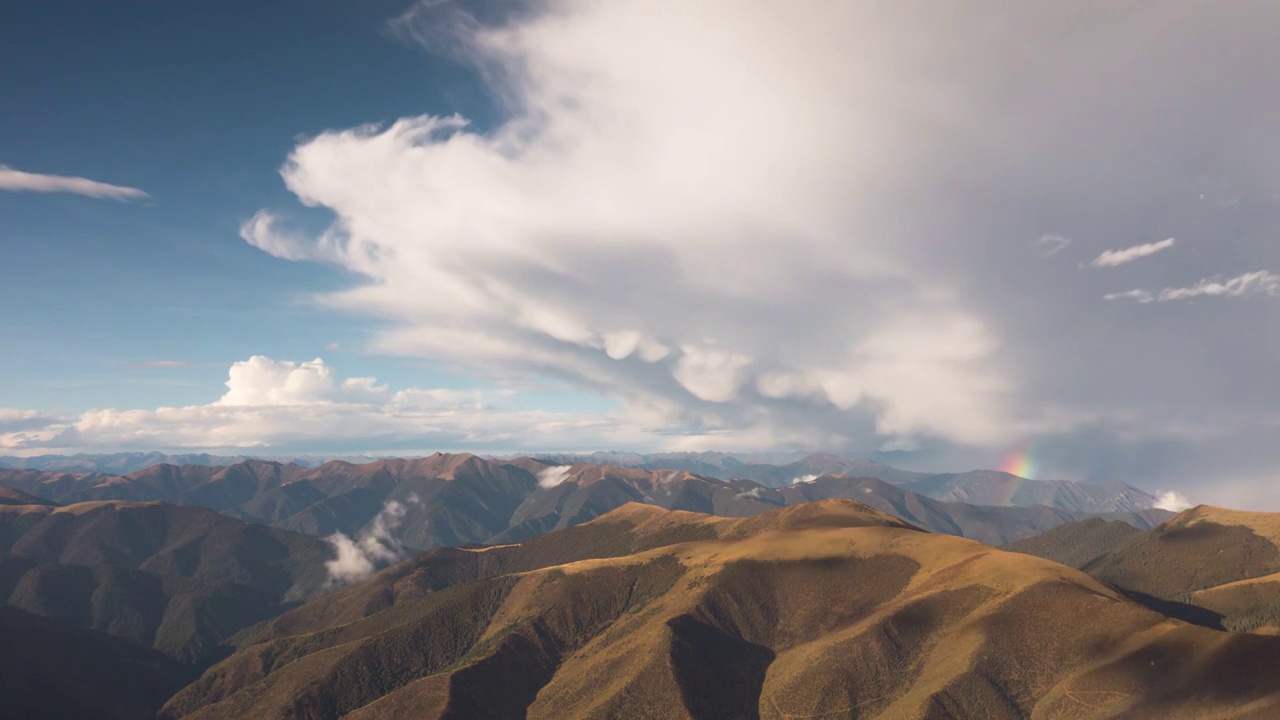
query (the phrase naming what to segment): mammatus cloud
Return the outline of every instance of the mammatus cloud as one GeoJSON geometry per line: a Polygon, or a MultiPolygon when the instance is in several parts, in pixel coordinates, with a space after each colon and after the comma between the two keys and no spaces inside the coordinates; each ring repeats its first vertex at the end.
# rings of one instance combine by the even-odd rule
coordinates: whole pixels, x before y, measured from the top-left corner
{"type": "Polygon", "coordinates": [[[544,488],[552,488],[558,486],[566,480],[573,466],[556,466],[545,468],[538,473],[538,486],[544,488]]]}
{"type": "Polygon", "coordinates": [[[1156,253],[1171,247],[1175,244],[1175,238],[1169,238],[1162,241],[1138,245],[1122,249],[1104,251],[1092,261],[1091,265],[1095,267],[1115,267],[1156,253]]]}
{"type": "Polygon", "coordinates": [[[1159,495],[1154,506],[1155,508],[1174,512],[1180,512],[1193,506],[1188,498],[1180,492],[1174,491],[1166,491],[1159,495]]]}
{"type": "MultiPolygon", "coordinates": [[[[334,549],[336,557],[324,564],[329,575],[328,585],[344,584],[360,580],[373,573],[376,568],[396,562],[405,556],[405,547],[395,534],[408,510],[404,504],[394,500],[388,500],[369,526],[354,540],[343,533],[338,532],[324,538],[334,549]]],[[[420,501],[416,494],[410,494],[405,500],[410,504],[416,504],[420,501]]]]}
{"type": "Polygon", "coordinates": [[[1052,234],[1046,234],[1036,240],[1035,244],[1044,257],[1052,257],[1068,247],[1073,243],[1071,239],[1060,235],[1052,234]]]}
{"type": "Polygon", "coordinates": [[[95,198],[105,198],[119,200],[141,200],[151,197],[145,192],[136,188],[114,185],[79,177],[40,174],[25,172],[0,164],[0,190],[51,193],[70,193],[95,198]]]}
{"type": "Polygon", "coordinates": [[[1206,278],[1189,287],[1171,287],[1155,292],[1138,289],[1103,295],[1104,300],[1134,300],[1140,303],[1166,302],[1204,297],[1238,297],[1250,295],[1280,296],[1280,276],[1264,270],[1242,274],[1228,279],[1214,278],[1206,278]]]}

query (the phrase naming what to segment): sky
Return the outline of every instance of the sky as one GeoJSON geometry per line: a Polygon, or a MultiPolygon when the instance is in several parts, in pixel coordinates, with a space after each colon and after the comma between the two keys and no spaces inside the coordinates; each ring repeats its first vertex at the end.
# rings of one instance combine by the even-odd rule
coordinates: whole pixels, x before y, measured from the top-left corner
{"type": "Polygon", "coordinates": [[[8,3],[0,17],[0,283],[0,454],[150,449],[286,453],[469,451],[825,449],[942,471],[995,466],[1016,455],[1043,478],[1121,481],[1206,502],[1279,508],[1280,241],[1280,96],[1273,73],[1280,6],[1270,2],[951,3],[728,0],[287,1],[192,4],[154,1],[8,3]]]}

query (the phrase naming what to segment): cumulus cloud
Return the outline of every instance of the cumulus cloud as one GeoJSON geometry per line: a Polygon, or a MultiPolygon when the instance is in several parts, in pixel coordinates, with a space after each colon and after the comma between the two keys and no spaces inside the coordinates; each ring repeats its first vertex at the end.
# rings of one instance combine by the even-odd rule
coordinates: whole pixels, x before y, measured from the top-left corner
{"type": "MultiPolygon", "coordinates": [[[[355,540],[340,531],[323,538],[335,550],[335,558],[324,564],[329,576],[328,585],[344,584],[360,580],[372,574],[374,570],[402,559],[405,555],[405,547],[395,533],[407,512],[406,504],[389,499],[367,528],[355,540]]],[[[412,505],[420,501],[416,494],[410,494],[405,500],[412,505]]]]}
{"type": "Polygon", "coordinates": [[[21,171],[4,165],[0,165],[0,191],[17,191],[49,193],[69,193],[95,198],[104,198],[118,200],[141,200],[151,197],[145,192],[136,188],[109,184],[80,177],[40,174],[21,171]]]}
{"type": "Polygon", "coordinates": [[[553,488],[563,483],[572,469],[572,466],[554,466],[546,468],[538,472],[538,486],[546,489],[553,488]]]}
{"type": "Polygon", "coordinates": [[[338,218],[326,233],[310,242],[284,229],[277,211],[263,211],[241,229],[246,241],[278,257],[335,263],[371,280],[366,285],[326,297],[325,303],[386,318],[391,325],[376,338],[374,350],[453,361],[501,375],[549,374],[614,394],[696,432],[763,429],[773,442],[822,441],[877,418],[886,432],[916,432],[966,441],[1003,439],[1009,395],[994,329],[939,277],[923,277],[897,252],[896,233],[880,232],[871,194],[902,159],[890,148],[917,107],[903,106],[898,83],[884,83],[845,30],[859,25],[860,10],[838,3],[820,3],[821,13],[798,12],[766,3],[690,2],[671,14],[648,6],[573,1],[489,27],[464,16],[456,4],[425,3],[396,22],[398,32],[480,65],[509,113],[497,126],[480,130],[458,116],[427,116],[322,133],[297,146],[282,169],[286,185],[307,205],[329,208],[338,218]],[[879,116],[865,111],[879,102],[895,105],[879,116]]]}
{"type": "Polygon", "coordinates": [[[1144,304],[1155,302],[1166,302],[1203,297],[1239,297],[1250,295],[1280,296],[1280,276],[1264,270],[1245,273],[1228,279],[1216,277],[1202,279],[1193,285],[1185,287],[1167,287],[1157,293],[1139,289],[1107,294],[1102,297],[1107,300],[1131,299],[1144,304]]]}
{"type": "Polygon", "coordinates": [[[1036,240],[1035,244],[1044,257],[1052,257],[1068,247],[1073,243],[1071,239],[1060,235],[1052,234],[1046,234],[1036,240]]]}
{"type": "MultiPolygon", "coordinates": [[[[1230,269],[1278,267],[1280,247],[1274,240],[1280,148],[1271,136],[1280,95],[1257,92],[1257,69],[1276,66],[1280,4],[972,2],[956,13],[916,0],[890,3],[540,0],[490,24],[461,15],[464,3],[423,3],[395,23],[402,36],[478,66],[497,102],[480,124],[442,113],[320,133],[301,141],[284,160],[283,181],[307,210],[332,213],[333,225],[315,238],[297,230],[288,207],[268,209],[245,222],[245,241],[285,260],[322,262],[351,273],[352,284],[319,300],[336,312],[367,316],[375,334],[367,351],[432,359],[507,382],[551,381],[619,399],[624,409],[607,417],[400,406],[389,388],[275,389],[269,404],[213,403],[190,408],[104,411],[73,420],[62,442],[122,443],[284,443],[300,438],[422,438],[423,444],[474,441],[599,448],[645,443],[673,449],[791,446],[862,450],[900,441],[933,466],[1033,437],[1052,459],[1053,476],[1114,477],[1119,466],[1157,487],[1174,483],[1155,472],[1229,471],[1251,477],[1280,460],[1273,438],[1280,386],[1271,381],[1280,347],[1274,303],[1186,303],[1159,319],[1111,305],[1100,318],[1096,298],[1167,300],[1271,292],[1269,276],[1188,282],[1230,269]],[[1071,272],[1041,256],[1059,243],[1027,246],[1048,229],[1062,238],[1180,238],[1167,262],[1134,262],[1132,284],[1115,285],[1111,272],[1071,272]],[[1234,207],[1196,200],[1200,196],[1241,198],[1234,207]],[[1198,462],[1167,462],[1192,452],[1198,462]]],[[[279,369],[314,382],[316,369],[279,369]]]]}
{"type": "Polygon", "coordinates": [[[1193,506],[1191,502],[1183,493],[1175,491],[1168,491],[1160,493],[1154,506],[1155,508],[1174,512],[1180,512],[1193,506]]]}
{"type": "Polygon", "coordinates": [[[1170,238],[1157,242],[1137,245],[1121,249],[1104,251],[1093,260],[1091,264],[1095,267],[1114,267],[1146,257],[1172,247],[1175,243],[1175,238],[1170,238]]]}
{"type": "Polygon", "coordinates": [[[341,449],[358,452],[399,448],[424,449],[578,450],[603,446],[636,447],[651,433],[664,431],[660,418],[633,412],[555,412],[517,409],[521,393],[503,389],[470,391],[433,388],[409,388],[394,390],[370,377],[343,378],[320,358],[299,363],[258,356],[231,365],[223,395],[205,405],[143,409],[97,408],[69,417],[50,416],[31,410],[0,410],[0,448],[9,451],[44,451],[271,448],[288,452],[341,449]]]}

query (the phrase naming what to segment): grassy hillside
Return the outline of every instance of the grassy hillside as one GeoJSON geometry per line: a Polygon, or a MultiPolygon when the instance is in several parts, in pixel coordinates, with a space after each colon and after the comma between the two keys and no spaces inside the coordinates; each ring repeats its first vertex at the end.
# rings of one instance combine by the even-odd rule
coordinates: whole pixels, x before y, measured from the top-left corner
{"type": "Polygon", "coordinates": [[[169,701],[165,716],[201,718],[562,717],[909,717],[1056,718],[1201,717],[1249,708],[1261,718],[1280,710],[1280,681],[1270,669],[1280,658],[1280,639],[1222,633],[1174,621],[1152,612],[1078,571],[1031,556],[1004,552],[963,539],[925,533],[860,503],[829,500],[738,520],[628,506],[585,525],[512,548],[460,549],[399,565],[358,586],[298,608],[290,625],[275,625],[169,701]],[[568,559],[592,532],[599,547],[577,551],[584,559],[568,559]],[[496,566],[476,571],[491,555],[496,566]]]}
{"type": "Polygon", "coordinates": [[[276,615],[290,602],[316,596],[325,581],[324,561],[332,555],[330,549],[317,538],[238,521],[203,508],[184,508],[158,503],[95,502],[59,507],[37,506],[0,506],[0,602],[80,627],[96,629],[160,651],[177,660],[198,664],[216,657],[219,644],[243,628],[276,615]]]}
{"type": "Polygon", "coordinates": [[[0,606],[0,715],[15,720],[65,720],[71,718],[99,718],[103,720],[148,720],[171,694],[191,679],[191,671],[161,654],[105,634],[25,612],[15,607],[0,606]]]}
{"type": "Polygon", "coordinates": [[[1010,545],[1009,549],[1054,559],[1084,570],[1104,582],[1130,592],[1172,612],[1182,603],[1187,617],[1195,617],[1200,622],[1240,632],[1280,633],[1280,514],[1245,512],[1199,505],[1146,532],[1138,534],[1121,525],[1091,521],[1058,528],[1038,537],[1010,545]]]}

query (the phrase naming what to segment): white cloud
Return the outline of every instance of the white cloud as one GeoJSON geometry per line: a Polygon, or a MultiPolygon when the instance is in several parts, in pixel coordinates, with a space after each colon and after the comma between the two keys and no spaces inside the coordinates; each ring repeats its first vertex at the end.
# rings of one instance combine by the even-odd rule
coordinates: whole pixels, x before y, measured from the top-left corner
{"type": "Polygon", "coordinates": [[[1152,303],[1155,299],[1155,295],[1147,290],[1137,289],[1133,289],[1127,291],[1104,294],[1103,299],[1110,301],[1131,299],[1143,304],[1152,303]]]}
{"type": "Polygon", "coordinates": [[[1154,506],[1155,508],[1174,512],[1180,512],[1191,507],[1193,503],[1183,494],[1176,491],[1168,491],[1160,493],[1154,506]]]}
{"type": "Polygon", "coordinates": [[[275,213],[264,211],[241,228],[246,241],[280,258],[331,262],[370,279],[368,284],[324,298],[326,304],[387,319],[372,349],[449,361],[498,376],[552,375],[666,413],[664,421],[695,433],[765,429],[770,441],[852,433],[866,415],[878,415],[887,431],[931,434],[964,441],[1005,439],[1010,394],[996,330],[940,278],[899,255],[900,237],[873,197],[901,163],[900,147],[924,150],[904,133],[922,109],[867,59],[868,44],[850,41],[845,29],[860,26],[861,10],[844,3],[820,3],[821,12],[797,12],[780,4],[703,1],[660,12],[649,6],[572,0],[493,29],[461,17],[455,4],[425,3],[396,23],[400,32],[480,63],[511,111],[505,122],[482,134],[457,117],[406,117],[390,124],[326,132],[298,144],[281,171],[288,187],[304,204],[332,209],[338,219],[325,234],[311,242],[283,230],[275,213]],[[902,324],[928,328],[895,347],[885,340],[902,324]]]}
{"type": "Polygon", "coordinates": [[[1280,276],[1264,270],[1240,274],[1230,279],[1210,278],[1202,279],[1193,286],[1180,288],[1166,288],[1159,293],[1158,300],[1162,302],[1187,299],[1204,296],[1215,297],[1237,297],[1254,294],[1261,294],[1271,296],[1280,296],[1280,276]]]}
{"type": "Polygon", "coordinates": [[[546,489],[552,488],[562,484],[567,478],[573,466],[554,466],[546,468],[538,472],[538,486],[546,489]]]}
{"type": "MultiPolygon", "coordinates": [[[[376,568],[392,563],[405,557],[405,546],[395,534],[408,510],[405,504],[389,499],[367,528],[354,540],[343,533],[338,532],[324,538],[335,550],[335,559],[325,562],[329,585],[354,582],[362,579],[373,573],[376,568]]],[[[416,494],[411,494],[406,500],[411,504],[416,504],[420,501],[416,494]]]]}
{"type": "Polygon", "coordinates": [[[1248,295],[1264,295],[1274,297],[1280,296],[1280,276],[1264,270],[1245,273],[1225,280],[1217,277],[1202,279],[1192,286],[1165,288],[1157,293],[1139,289],[1103,295],[1105,300],[1131,299],[1144,304],[1155,302],[1166,302],[1203,297],[1240,297],[1248,295]]]}
{"type": "Polygon", "coordinates": [[[1064,236],[1053,234],[1047,234],[1042,236],[1035,241],[1035,245],[1039,248],[1044,257],[1052,257],[1068,247],[1072,244],[1072,240],[1064,236]]]}
{"type": "Polygon", "coordinates": [[[355,447],[361,450],[407,446],[428,449],[496,448],[533,450],[639,446],[651,433],[665,430],[660,418],[645,417],[644,413],[562,413],[511,409],[520,393],[507,390],[468,391],[432,388],[393,389],[368,377],[342,378],[321,359],[298,363],[256,356],[231,365],[224,395],[206,405],[148,409],[103,408],[90,410],[73,417],[52,418],[27,410],[0,410],[0,449],[8,451],[58,451],[142,449],[289,448],[314,445],[355,447]]]}
{"type": "Polygon", "coordinates": [[[150,197],[147,193],[139,189],[125,186],[119,186],[79,177],[29,173],[0,165],[0,191],[19,191],[49,193],[69,193],[95,198],[105,198],[119,200],[142,200],[150,197]]]}
{"type": "Polygon", "coordinates": [[[739,499],[760,499],[763,489],[762,487],[755,487],[749,490],[740,492],[735,494],[735,497],[739,499]]]}
{"type": "Polygon", "coordinates": [[[806,475],[795,477],[789,483],[789,485],[793,485],[812,482],[817,479],[818,475],[814,474],[806,474],[806,475]]]}
{"type": "Polygon", "coordinates": [[[1095,267],[1115,267],[1156,253],[1172,247],[1175,243],[1175,238],[1169,238],[1161,241],[1133,246],[1122,249],[1105,251],[1095,258],[1091,264],[1095,267]]]}

